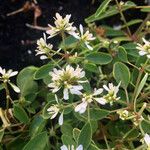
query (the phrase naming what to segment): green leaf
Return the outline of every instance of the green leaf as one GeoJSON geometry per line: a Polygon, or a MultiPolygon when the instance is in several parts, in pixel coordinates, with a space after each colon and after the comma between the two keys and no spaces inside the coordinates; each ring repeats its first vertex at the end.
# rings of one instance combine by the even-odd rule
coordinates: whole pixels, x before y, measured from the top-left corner
{"type": "Polygon", "coordinates": [[[34,94],[38,91],[38,87],[37,83],[33,80],[33,76],[35,72],[37,69],[36,67],[30,66],[31,67],[27,67],[22,70],[17,77],[17,84],[21,92],[21,96],[24,97],[32,93],[34,94]]]}
{"type": "Polygon", "coordinates": [[[111,55],[110,55],[106,53],[98,52],[100,53],[96,52],[98,53],[94,52],[96,53],[92,53],[86,56],[86,59],[90,61],[95,64],[105,65],[111,62],[112,60],[112,59],[111,55]]]}
{"type": "Polygon", "coordinates": [[[135,24],[141,23],[143,20],[141,19],[136,19],[132,20],[128,22],[127,23],[127,24],[122,26],[121,28],[126,28],[126,26],[131,26],[135,24]]]}
{"type": "MultiPolygon", "coordinates": [[[[98,20],[101,20],[108,17],[118,14],[119,12],[116,5],[109,7],[109,9],[104,13],[99,15],[98,17],[98,14],[96,18],[95,15],[96,14],[94,14],[87,18],[85,20],[86,23],[90,23],[98,20]]],[[[126,4],[122,6],[122,11],[124,11],[133,7],[136,6],[135,3],[129,1],[127,2],[126,3],[126,4]]]]}
{"type": "Polygon", "coordinates": [[[27,143],[23,149],[24,150],[44,150],[45,147],[48,142],[48,139],[47,132],[43,132],[39,134],[32,139],[27,143]]]}
{"type": "Polygon", "coordinates": [[[1,129],[0,132],[0,141],[1,143],[4,133],[4,129],[1,129]]]}
{"type": "Polygon", "coordinates": [[[124,64],[120,62],[116,62],[114,65],[113,70],[113,75],[117,82],[119,83],[121,80],[121,84],[123,88],[127,88],[128,85],[130,81],[130,72],[127,66],[124,64]]]}
{"type": "Polygon", "coordinates": [[[148,73],[147,72],[141,81],[138,87],[135,97],[136,100],[137,98],[144,86],[148,77],[148,73]]]}
{"type": "Polygon", "coordinates": [[[106,117],[109,113],[109,111],[102,109],[96,108],[92,108],[94,109],[90,109],[90,118],[93,120],[100,120],[106,117]]]}
{"type": "Polygon", "coordinates": [[[74,128],[73,131],[73,137],[76,142],[77,142],[81,131],[77,128],[74,128]]]}
{"type": "Polygon", "coordinates": [[[141,123],[142,128],[146,134],[147,133],[150,134],[150,122],[146,120],[143,120],[141,123]]]}
{"type": "Polygon", "coordinates": [[[98,73],[98,68],[95,64],[91,63],[86,63],[85,65],[84,63],[84,68],[89,71],[91,72],[98,73]]]}
{"type": "Polygon", "coordinates": [[[137,129],[133,129],[132,127],[132,129],[128,131],[125,135],[125,139],[130,140],[132,140],[138,137],[140,133],[139,132],[137,129]]]}
{"type": "Polygon", "coordinates": [[[119,46],[118,51],[118,56],[120,60],[124,62],[128,62],[127,53],[123,47],[119,46]]]}
{"type": "Polygon", "coordinates": [[[61,137],[62,141],[64,145],[75,145],[75,142],[72,137],[71,137],[67,135],[64,135],[64,133],[61,137]]]}
{"type": "Polygon", "coordinates": [[[68,135],[68,136],[72,137],[72,133],[73,129],[71,125],[66,123],[64,123],[61,127],[61,131],[64,135],[68,135]]]}
{"type": "Polygon", "coordinates": [[[116,35],[116,37],[121,36],[125,36],[125,33],[123,31],[119,30],[115,30],[111,27],[107,26],[102,26],[102,29],[103,27],[106,31],[106,36],[111,36],[115,37],[116,35]]]}
{"type": "Polygon", "coordinates": [[[29,118],[27,114],[23,108],[19,105],[16,104],[13,106],[14,110],[14,116],[21,122],[27,124],[29,122],[29,118]]]}
{"type": "Polygon", "coordinates": [[[23,148],[27,143],[26,139],[22,139],[20,136],[19,134],[18,136],[13,138],[13,140],[10,140],[12,141],[6,144],[6,149],[9,150],[22,150],[23,148]]]}
{"type": "Polygon", "coordinates": [[[53,65],[51,64],[47,64],[41,67],[36,71],[34,75],[34,79],[39,80],[40,79],[44,79],[42,78],[48,77],[46,76],[50,74],[48,73],[53,69],[53,65]]]}
{"type": "Polygon", "coordinates": [[[44,128],[46,124],[46,121],[40,116],[36,116],[31,123],[29,130],[30,136],[33,138],[34,137],[41,132],[42,132],[42,131],[44,128]]]}
{"type": "Polygon", "coordinates": [[[90,123],[89,122],[85,124],[82,129],[79,136],[78,141],[78,145],[81,145],[79,144],[83,145],[84,149],[84,150],[88,150],[87,149],[89,146],[91,142],[92,138],[92,131],[90,123]]]}
{"type": "Polygon", "coordinates": [[[134,57],[139,57],[138,50],[136,48],[137,45],[136,44],[132,42],[132,44],[130,41],[129,43],[123,44],[122,47],[124,47],[128,55],[130,55],[134,57]]]}
{"type": "Polygon", "coordinates": [[[63,42],[60,44],[60,48],[63,49],[67,47],[67,49],[71,49],[75,47],[76,47],[76,45],[78,41],[77,39],[72,36],[68,36],[67,39],[66,37],[64,43],[63,42]],[[65,43],[65,46],[64,44],[65,43]]]}
{"type": "Polygon", "coordinates": [[[101,15],[103,12],[104,14],[104,12],[106,9],[111,0],[104,0],[97,10],[95,14],[95,17],[97,17],[101,15]]]}

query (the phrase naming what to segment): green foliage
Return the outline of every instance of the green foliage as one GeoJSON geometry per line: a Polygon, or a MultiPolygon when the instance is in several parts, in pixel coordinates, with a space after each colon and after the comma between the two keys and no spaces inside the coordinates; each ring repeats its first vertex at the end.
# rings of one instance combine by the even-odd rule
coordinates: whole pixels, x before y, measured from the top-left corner
{"type": "Polygon", "coordinates": [[[120,81],[123,88],[127,88],[128,85],[130,81],[130,72],[127,66],[124,64],[120,62],[116,62],[114,65],[113,72],[114,77],[119,84],[120,81]]]}
{"type": "Polygon", "coordinates": [[[39,134],[32,139],[24,146],[23,150],[32,150],[30,149],[34,150],[41,149],[39,150],[44,150],[44,148],[45,148],[48,141],[48,137],[46,132],[43,132],[39,134]]]}
{"type": "Polygon", "coordinates": [[[47,32],[51,38],[54,36],[61,36],[60,41],[53,46],[48,42],[52,39],[47,40],[47,36],[37,41],[37,48],[36,53],[41,56],[40,59],[48,59],[39,67],[30,66],[23,69],[18,73],[17,80],[17,86],[12,82],[11,77],[17,75],[17,71],[7,70],[0,68],[0,87],[1,101],[6,100],[6,106],[0,109],[0,118],[1,122],[0,133],[0,149],[13,150],[59,150],[62,146],[70,150],[81,149],[86,150],[133,149],[147,149],[148,147],[144,136],[150,136],[150,123],[149,114],[150,110],[149,106],[150,94],[149,78],[150,68],[150,44],[148,35],[150,27],[149,22],[149,8],[146,6],[135,6],[137,5],[129,0],[125,3],[121,2],[108,0],[103,0],[97,10],[94,14],[85,19],[88,27],[86,28],[81,26],[75,30],[67,15],[65,19],[57,13],[54,25],[59,27],[49,29],[47,32]],[[144,20],[137,18],[129,20],[125,18],[124,13],[127,9],[140,11],[148,15],[144,20]],[[122,17],[116,21],[121,23],[117,30],[115,28],[101,20],[107,18],[114,17],[117,14],[122,17]],[[135,32],[131,30],[130,26],[138,27],[135,32]],[[101,21],[99,26],[95,21],[101,21]],[[11,93],[12,90],[18,94],[11,93]]]}
{"type": "Polygon", "coordinates": [[[86,59],[91,62],[95,64],[105,65],[106,64],[110,63],[112,60],[111,54],[110,56],[109,54],[100,52],[98,53],[94,52],[96,53],[92,53],[88,55],[87,55],[86,59]]]}
{"type": "Polygon", "coordinates": [[[86,150],[89,146],[91,142],[92,134],[91,124],[89,122],[85,124],[82,129],[78,138],[78,145],[81,145],[79,144],[83,145],[84,149],[86,150]]]}

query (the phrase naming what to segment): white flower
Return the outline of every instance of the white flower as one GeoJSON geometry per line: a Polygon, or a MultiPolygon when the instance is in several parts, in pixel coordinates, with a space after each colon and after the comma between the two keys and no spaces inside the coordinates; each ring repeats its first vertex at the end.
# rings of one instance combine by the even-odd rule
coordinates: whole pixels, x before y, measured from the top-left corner
{"type": "Polygon", "coordinates": [[[120,99],[120,97],[117,97],[117,94],[119,90],[119,87],[121,83],[121,81],[118,85],[118,86],[115,86],[111,83],[108,84],[108,86],[104,85],[103,86],[103,87],[108,93],[101,98],[101,100],[105,100],[107,102],[105,103],[110,103],[112,105],[114,101],[116,101],[120,99]]]}
{"type": "MultiPolygon", "coordinates": [[[[47,110],[49,115],[51,116],[50,119],[54,119],[58,114],[60,110],[59,106],[56,104],[57,105],[50,106],[47,110]]],[[[63,123],[63,111],[59,117],[58,121],[59,125],[62,125],[63,123]]]]}
{"type": "Polygon", "coordinates": [[[76,148],[75,149],[74,145],[69,145],[68,147],[65,145],[64,145],[59,148],[62,150],[83,150],[83,146],[81,145],[80,145],[76,148]]]}
{"type": "Polygon", "coordinates": [[[91,33],[88,32],[90,31],[85,31],[87,32],[83,33],[83,27],[80,23],[79,30],[80,28],[80,35],[76,34],[73,35],[74,37],[82,41],[83,42],[84,42],[88,49],[93,50],[93,48],[89,45],[90,41],[94,40],[96,38],[92,36],[94,35],[91,33]]]}
{"type": "Polygon", "coordinates": [[[18,71],[14,71],[11,69],[7,71],[4,69],[3,70],[0,66],[0,75],[1,73],[0,77],[0,81],[4,82],[5,84],[6,82],[9,83],[11,87],[12,87],[15,92],[19,93],[20,91],[20,90],[17,86],[10,82],[9,78],[14,76],[18,74],[18,71]]]}
{"type": "Polygon", "coordinates": [[[62,18],[59,13],[56,13],[56,18],[54,18],[55,20],[54,25],[55,23],[55,27],[50,25],[49,25],[51,29],[46,32],[48,34],[50,34],[49,38],[53,37],[60,33],[61,32],[66,32],[71,35],[75,33],[76,27],[72,26],[73,24],[74,23],[69,23],[69,22],[71,15],[66,15],[65,18],[62,18]]]}
{"type": "Polygon", "coordinates": [[[98,102],[99,104],[103,105],[107,102],[105,100],[98,97],[97,96],[101,94],[103,91],[103,89],[99,88],[101,89],[94,89],[94,92],[91,94],[82,94],[82,103],[81,103],[75,107],[75,112],[79,112],[81,114],[85,112],[87,107],[89,103],[93,102],[94,100],[98,102]]]}
{"type": "Polygon", "coordinates": [[[125,110],[119,110],[118,109],[117,114],[119,114],[120,119],[125,120],[129,117],[129,111],[125,110]]]}
{"type": "Polygon", "coordinates": [[[150,42],[143,38],[142,39],[144,43],[144,45],[138,43],[137,45],[139,46],[135,47],[139,50],[139,55],[144,56],[142,55],[147,55],[148,58],[150,58],[150,42]]]}
{"type": "Polygon", "coordinates": [[[149,150],[150,148],[150,135],[146,134],[145,133],[144,140],[146,144],[147,144],[148,148],[147,150],[149,150]]]}
{"type": "Polygon", "coordinates": [[[37,46],[38,44],[37,50],[34,50],[37,52],[36,55],[41,55],[40,58],[40,59],[44,60],[42,59],[47,59],[48,58],[47,55],[50,55],[50,51],[53,47],[53,45],[51,44],[47,44],[46,41],[46,36],[47,35],[43,34],[44,38],[39,38],[41,39],[37,40],[37,46]]]}
{"type": "Polygon", "coordinates": [[[81,79],[85,76],[85,72],[80,69],[78,65],[76,69],[75,69],[69,65],[67,66],[66,67],[66,68],[61,70],[57,70],[55,67],[53,70],[53,72],[50,72],[50,76],[52,77],[52,83],[49,84],[48,87],[52,88],[52,92],[55,93],[62,88],[63,90],[63,97],[65,100],[69,99],[69,91],[72,94],[80,95],[82,94],[81,91],[83,88],[83,86],[79,84],[82,82],[85,82],[80,80],[81,79]]]}
{"type": "Polygon", "coordinates": [[[14,71],[10,69],[11,70],[5,71],[7,70],[3,69],[0,67],[0,71],[1,77],[0,75],[0,80],[4,80],[2,81],[7,82],[8,81],[10,77],[12,77],[18,74],[18,71],[14,71]]]}

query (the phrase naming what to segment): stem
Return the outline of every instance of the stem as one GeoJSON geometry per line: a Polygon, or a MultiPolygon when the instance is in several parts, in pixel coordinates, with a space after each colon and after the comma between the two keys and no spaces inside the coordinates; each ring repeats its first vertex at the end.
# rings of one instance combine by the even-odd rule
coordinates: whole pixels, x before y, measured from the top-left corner
{"type": "Polygon", "coordinates": [[[138,71],[139,69],[139,68],[133,64],[129,62],[126,64],[128,64],[133,67],[137,69],[138,71]]]}
{"type": "Polygon", "coordinates": [[[129,104],[129,98],[128,94],[127,89],[124,89],[126,96],[127,104],[129,104]]]}
{"type": "Polygon", "coordinates": [[[105,134],[103,132],[104,136],[103,134],[105,142],[108,150],[110,150],[110,148],[105,134]]]}
{"type": "Polygon", "coordinates": [[[144,69],[147,63],[148,63],[148,58],[145,63],[141,69],[139,73],[135,87],[135,89],[132,97],[132,101],[134,104],[134,112],[136,112],[136,105],[137,99],[136,95],[138,88],[138,87],[140,83],[141,78],[144,71],[144,69]]]}
{"type": "Polygon", "coordinates": [[[62,30],[61,34],[63,43],[64,49],[65,54],[67,54],[67,52],[65,44],[65,34],[62,30]]]}
{"type": "Polygon", "coordinates": [[[5,116],[3,112],[2,108],[0,108],[0,117],[3,123],[3,127],[6,128],[10,126],[10,125],[5,116]]]}
{"type": "Polygon", "coordinates": [[[127,24],[127,22],[122,12],[121,6],[118,1],[119,0],[115,0],[118,8],[118,10],[124,23],[127,30],[129,36],[131,37],[132,35],[130,30],[127,24]]]}
{"type": "Polygon", "coordinates": [[[12,98],[11,100],[10,93],[8,87],[7,82],[4,82],[4,86],[6,94],[6,108],[8,112],[9,106],[9,102],[10,100],[13,104],[12,98]]]}
{"type": "Polygon", "coordinates": [[[143,73],[143,70],[144,69],[140,70],[137,80],[135,87],[135,89],[132,97],[132,101],[134,104],[134,110],[136,113],[136,101],[137,103],[136,95],[138,87],[139,84],[143,73]]]}
{"type": "Polygon", "coordinates": [[[88,103],[88,122],[90,122],[90,108],[88,103]]]}
{"type": "Polygon", "coordinates": [[[143,129],[142,128],[141,124],[140,122],[139,127],[141,132],[144,137],[145,133],[143,129]]]}

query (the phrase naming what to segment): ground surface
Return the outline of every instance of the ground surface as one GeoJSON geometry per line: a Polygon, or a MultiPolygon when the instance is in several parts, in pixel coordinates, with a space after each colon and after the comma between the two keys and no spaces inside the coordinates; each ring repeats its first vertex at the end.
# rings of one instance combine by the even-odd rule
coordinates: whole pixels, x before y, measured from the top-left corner
{"type": "MultiPolygon", "coordinates": [[[[26,66],[31,65],[37,65],[41,63],[38,57],[33,56],[35,55],[34,51],[36,47],[36,40],[42,36],[42,31],[35,30],[30,28],[26,27],[25,23],[33,24],[33,18],[34,14],[32,10],[26,12],[22,12],[12,16],[6,16],[6,14],[14,11],[19,9],[23,6],[26,1],[27,0],[0,0],[0,66],[2,66],[5,68],[11,68],[19,70],[26,66]]],[[[84,24],[84,18],[87,17],[94,12],[99,5],[101,3],[97,2],[93,5],[91,5],[91,1],[89,0],[73,0],[75,1],[69,0],[38,0],[38,2],[39,6],[42,11],[42,14],[37,20],[38,25],[43,26],[47,26],[48,23],[52,23],[53,21],[53,16],[54,16],[56,12],[58,12],[63,15],[68,14],[72,14],[72,18],[70,19],[76,24],[74,25],[79,25],[80,23],[84,24]]]]}

